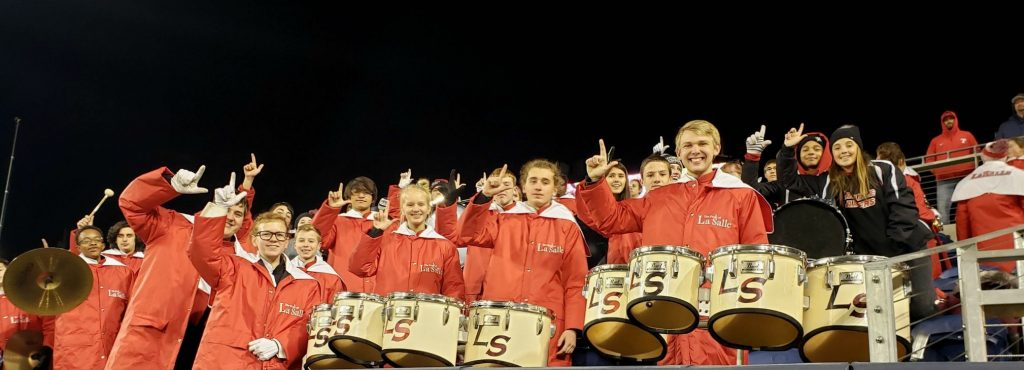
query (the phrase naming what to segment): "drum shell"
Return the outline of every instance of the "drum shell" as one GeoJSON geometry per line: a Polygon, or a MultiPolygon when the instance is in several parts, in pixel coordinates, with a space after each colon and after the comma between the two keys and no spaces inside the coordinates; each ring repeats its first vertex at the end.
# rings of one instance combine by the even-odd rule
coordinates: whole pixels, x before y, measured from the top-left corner
{"type": "Polygon", "coordinates": [[[353,298],[335,298],[333,309],[335,328],[330,339],[331,350],[340,357],[359,363],[370,365],[378,364],[383,360],[380,354],[384,327],[383,312],[385,305],[383,299],[353,298]]]}
{"type": "Polygon", "coordinates": [[[703,257],[697,253],[681,247],[670,248],[674,251],[646,251],[647,246],[633,251],[628,265],[630,275],[627,293],[627,315],[631,320],[647,329],[658,333],[677,334],[690,332],[697,327],[699,320],[697,312],[698,290],[703,281],[703,257]],[[651,304],[655,305],[652,310],[651,304]]]}
{"type": "Polygon", "coordinates": [[[535,311],[515,308],[517,304],[513,302],[495,302],[494,307],[471,307],[467,322],[469,338],[465,352],[465,366],[497,366],[544,367],[548,365],[548,348],[554,331],[551,316],[535,311]]]}
{"type": "Polygon", "coordinates": [[[382,344],[382,354],[385,362],[397,367],[418,367],[455,366],[458,349],[459,321],[463,307],[461,302],[449,299],[447,303],[414,298],[395,298],[391,296],[387,302],[384,315],[384,330],[382,344]]]}
{"type": "Polygon", "coordinates": [[[657,361],[665,357],[666,351],[666,341],[663,335],[649,331],[628,319],[626,311],[627,298],[625,294],[629,276],[627,265],[603,265],[594,268],[588,276],[584,292],[588,301],[583,332],[591,346],[603,356],[617,360],[640,361],[657,361]]]}
{"type": "Polygon", "coordinates": [[[711,252],[712,277],[710,290],[709,331],[716,340],[733,348],[775,350],[789,349],[798,344],[803,335],[804,288],[806,276],[806,256],[800,251],[790,247],[771,245],[737,245],[719,248],[711,252]],[[750,332],[751,325],[761,325],[758,331],[750,332]],[[735,267],[730,274],[730,265],[735,267]]]}
{"type": "MultiPolygon", "coordinates": [[[[867,303],[865,289],[866,275],[863,261],[848,261],[815,265],[808,269],[808,282],[805,287],[805,293],[808,297],[809,307],[804,313],[803,321],[806,334],[800,348],[801,357],[810,362],[830,362],[837,361],[852,362],[869,361],[868,342],[867,303]],[[829,286],[826,272],[831,272],[833,285],[829,286]]],[[[893,296],[891,301],[894,307],[895,327],[900,328],[897,332],[897,352],[900,357],[906,354],[910,346],[910,329],[909,300],[904,286],[905,276],[901,269],[893,268],[893,296]]],[[[845,256],[853,258],[861,256],[845,256]]]]}

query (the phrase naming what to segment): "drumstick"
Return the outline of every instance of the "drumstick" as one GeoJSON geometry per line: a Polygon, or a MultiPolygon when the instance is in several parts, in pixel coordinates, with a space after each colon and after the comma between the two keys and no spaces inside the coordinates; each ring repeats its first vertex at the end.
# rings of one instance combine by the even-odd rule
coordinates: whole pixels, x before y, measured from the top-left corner
{"type": "Polygon", "coordinates": [[[107,198],[111,197],[115,194],[113,190],[108,188],[104,190],[104,196],[95,207],[89,215],[89,216],[93,216],[98,210],[105,201],[107,198]]]}

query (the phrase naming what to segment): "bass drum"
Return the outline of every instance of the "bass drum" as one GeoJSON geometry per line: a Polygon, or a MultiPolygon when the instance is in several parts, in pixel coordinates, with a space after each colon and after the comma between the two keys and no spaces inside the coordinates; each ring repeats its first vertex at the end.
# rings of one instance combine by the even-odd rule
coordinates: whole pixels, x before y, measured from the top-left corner
{"type": "Polygon", "coordinates": [[[838,209],[818,199],[806,198],[789,202],[775,211],[774,216],[774,232],[767,235],[771,244],[788,246],[804,251],[809,259],[815,259],[845,255],[852,238],[848,224],[845,218],[838,209]]]}

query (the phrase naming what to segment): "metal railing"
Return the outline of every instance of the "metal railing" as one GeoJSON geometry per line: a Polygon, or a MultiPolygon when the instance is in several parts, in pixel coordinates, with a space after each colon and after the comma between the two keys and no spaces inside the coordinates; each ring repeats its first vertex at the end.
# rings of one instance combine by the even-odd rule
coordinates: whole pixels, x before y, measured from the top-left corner
{"type": "MultiPolygon", "coordinates": [[[[985,309],[1002,309],[1004,317],[1010,311],[1015,318],[1024,315],[1024,293],[1019,284],[1017,289],[982,290],[979,262],[1011,261],[1016,260],[1016,272],[1024,271],[1024,225],[1018,225],[961,241],[865,264],[865,290],[868,306],[867,310],[869,347],[871,362],[895,362],[905,360],[928,347],[916,345],[901,357],[897,352],[897,331],[956,309],[961,308],[965,351],[959,356],[973,362],[984,362],[990,359],[1023,358],[1022,354],[1005,354],[1008,350],[1019,343],[1020,338],[1001,352],[993,355],[988,355],[986,327],[1001,327],[1003,332],[1021,324],[986,324],[985,309]],[[920,289],[934,289],[930,287],[914,287],[913,292],[894,302],[894,289],[903,287],[893,285],[894,271],[909,280],[910,270],[893,269],[918,259],[929,259],[934,255],[955,250],[957,259],[959,271],[960,303],[900,327],[896,318],[896,314],[905,314],[896,309],[897,301],[910,300],[914,295],[923,294],[920,289]],[[1014,249],[978,250],[978,243],[1012,236],[1014,249]]],[[[962,332],[955,331],[940,338],[936,342],[962,332]]],[[[926,264],[911,264],[911,269],[930,265],[926,264]]],[[[1024,283],[1022,276],[1012,276],[1020,282],[1024,283]]]]}

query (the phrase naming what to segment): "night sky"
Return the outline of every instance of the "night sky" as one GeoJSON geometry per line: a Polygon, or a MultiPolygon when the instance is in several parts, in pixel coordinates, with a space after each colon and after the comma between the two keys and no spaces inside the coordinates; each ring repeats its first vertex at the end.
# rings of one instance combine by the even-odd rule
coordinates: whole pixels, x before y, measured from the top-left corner
{"type": "MultiPolygon", "coordinates": [[[[633,171],[661,134],[668,142],[685,121],[707,118],[722,131],[725,155],[742,156],[744,138],[764,122],[775,153],[785,130],[803,120],[811,131],[829,132],[844,123],[860,124],[868,148],[893,139],[911,156],[923,154],[931,137],[939,133],[940,112],[951,108],[959,114],[962,126],[984,142],[1011,113],[1010,97],[1024,89],[1019,73],[1020,53],[998,38],[1012,35],[981,27],[1001,36],[966,35],[965,27],[950,27],[930,18],[915,22],[902,15],[874,15],[872,19],[783,19],[749,20],[658,9],[447,9],[393,9],[368,11],[341,4],[324,6],[282,1],[274,5],[122,1],[6,1],[0,4],[0,152],[6,172],[15,116],[23,117],[2,239],[2,256],[9,258],[47,238],[52,245],[65,245],[68,230],[101,199],[104,187],[120,192],[138,174],[166,165],[172,169],[209,167],[200,184],[212,190],[226,183],[229,171],[240,172],[252,151],[266,167],[256,182],[258,212],[281,199],[293,203],[299,212],[316,207],[338,183],[363,174],[376,180],[381,193],[408,167],[416,177],[444,177],[455,167],[471,185],[483,171],[508,163],[513,169],[534,156],[569,162],[575,179],[583,175],[582,160],[597,151],[597,138],[606,138],[633,171]]],[[[181,196],[168,206],[188,214],[197,211],[213,195],[181,196]]],[[[114,198],[97,213],[97,225],[105,229],[120,217],[114,198]]]]}

